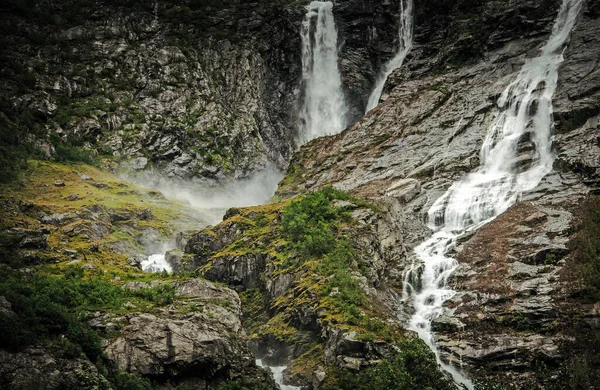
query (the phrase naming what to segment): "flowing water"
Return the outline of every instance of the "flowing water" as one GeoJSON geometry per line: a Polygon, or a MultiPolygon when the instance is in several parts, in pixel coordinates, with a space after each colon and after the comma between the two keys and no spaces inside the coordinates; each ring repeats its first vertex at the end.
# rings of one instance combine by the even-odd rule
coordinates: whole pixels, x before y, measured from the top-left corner
{"type": "MultiPolygon", "coordinates": [[[[434,232],[433,236],[414,249],[419,262],[406,274],[404,290],[406,296],[411,297],[414,303],[415,313],[410,321],[409,328],[415,331],[432,349],[440,361],[431,329],[431,321],[441,314],[443,303],[454,295],[454,291],[448,286],[448,279],[457,266],[457,261],[446,254],[456,246],[457,238],[467,232],[473,231],[494,218],[514,204],[522,193],[534,189],[545,175],[552,170],[551,134],[553,127],[553,115],[552,98],[557,85],[559,66],[563,60],[563,49],[584,0],[564,0],[549,39],[538,57],[528,60],[522,68],[514,81],[504,90],[497,103],[499,112],[484,141],[481,151],[481,165],[477,170],[451,186],[448,191],[433,204],[429,211],[429,225],[434,232]]],[[[472,384],[456,369],[440,362],[443,368],[451,374],[456,382],[472,388],[472,384]]]]}
{"type": "Polygon", "coordinates": [[[383,90],[386,81],[389,75],[396,69],[402,66],[407,54],[411,50],[413,41],[413,0],[400,0],[399,44],[399,49],[397,53],[384,67],[382,72],[379,76],[376,81],[375,87],[369,98],[366,111],[368,111],[377,106],[383,90]]]}
{"type": "Polygon", "coordinates": [[[266,366],[260,359],[256,359],[256,364],[261,367],[270,370],[273,375],[274,380],[279,386],[280,390],[300,390],[302,387],[287,385],[283,385],[283,372],[288,366],[266,366]]]}
{"type": "Polygon", "coordinates": [[[302,69],[304,93],[304,99],[300,117],[302,122],[300,130],[300,142],[304,143],[321,136],[338,133],[345,128],[347,108],[344,97],[338,63],[337,31],[333,14],[333,3],[329,1],[325,2],[315,1],[306,6],[307,12],[303,21],[301,30],[302,52],[302,69]]]}
{"type": "Polygon", "coordinates": [[[141,266],[143,271],[148,272],[159,272],[163,271],[172,272],[172,268],[170,264],[165,260],[165,254],[156,254],[150,255],[147,259],[141,262],[141,266]]]}

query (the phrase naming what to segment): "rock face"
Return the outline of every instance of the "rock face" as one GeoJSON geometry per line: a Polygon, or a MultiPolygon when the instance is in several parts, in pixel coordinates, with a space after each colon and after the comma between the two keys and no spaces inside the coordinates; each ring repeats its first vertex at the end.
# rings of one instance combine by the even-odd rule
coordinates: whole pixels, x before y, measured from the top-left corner
{"type": "Polygon", "coordinates": [[[348,210],[348,218],[338,226],[345,239],[352,242],[354,260],[346,265],[349,278],[364,295],[363,307],[357,308],[360,318],[365,318],[389,332],[386,338],[371,333],[359,319],[350,325],[335,305],[342,288],[335,287],[324,293],[324,288],[332,275],[328,272],[321,276],[313,266],[316,260],[308,261],[286,243],[281,231],[282,213],[287,202],[253,208],[229,210],[221,224],[190,235],[185,239],[183,269],[190,271],[196,270],[210,280],[226,283],[243,295],[245,323],[251,333],[250,346],[255,356],[270,365],[291,364],[292,374],[286,375],[286,382],[309,386],[314,374],[295,361],[316,347],[319,352],[310,357],[309,367],[320,361],[327,365],[353,369],[364,368],[389,355],[393,349],[391,340],[404,334],[394,313],[399,300],[391,285],[395,261],[401,257],[401,245],[395,245],[400,238],[395,235],[396,225],[383,214],[378,219],[374,210],[364,206],[358,206],[349,201],[335,200],[332,206],[348,210]]]}
{"type": "MultiPolygon", "coordinates": [[[[177,179],[203,178],[211,181],[247,177],[269,165],[284,170],[295,147],[297,113],[301,75],[300,25],[304,15],[303,1],[293,5],[282,2],[243,2],[232,0],[213,5],[177,5],[163,1],[151,3],[135,1],[122,5],[101,1],[84,3],[65,1],[41,2],[17,9],[8,4],[3,7],[5,29],[3,61],[7,66],[1,77],[6,82],[1,98],[11,102],[4,113],[17,124],[22,120],[11,113],[24,111],[33,117],[26,125],[34,127],[38,145],[50,154],[64,150],[56,147],[60,142],[75,147],[83,147],[104,155],[119,158],[122,168],[135,173],[141,171],[177,179]],[[42,16],[52,14],[49,21],[42,16]]],[[[347,121],[352,122],[362,115],[367,97],[380,65],[390,57],[397,42],[396,32],[398,0],[381,4],[375,1],[342,1],[335,5],[340,35],[340,52],[343,81],[352,108],[347,121]]]]}
{"type": "MultiPolygon", "coordinates": [[[[93,325],[99,328],[117,325],[120,329],[120,336],[107,341],[104,349],[109,361],[121,371],[136,373],[163,381],[174,380],[181,383],[188,382],[201,386],[220,380],[234,380],[242,376],[253,379],[265,377],[265,373],[256,367],[247,347],[247,339],[240,320],[240,300],[235,292],[223,287],[218,287],[206,280],[194,279],[175,284],[175,295],[186,298],[176,300],[173,306],[150,313],[135,313],[120,317],[109,315],[100,316],[92,321],[93,325]]],[[[143,287],[140,283],[127,286],[132,289],[143,287]]]]}
{"type": "Polygon", "coordinates": [[[15,353],[0,350],[0,382],[4,388],[11,389],[111,389],[110,383],[99,373],[96,367],[85,357],[76,358],[66,357],[54,353],[47,348],[37,347],[31,347],[21,352],[15,353]]]}

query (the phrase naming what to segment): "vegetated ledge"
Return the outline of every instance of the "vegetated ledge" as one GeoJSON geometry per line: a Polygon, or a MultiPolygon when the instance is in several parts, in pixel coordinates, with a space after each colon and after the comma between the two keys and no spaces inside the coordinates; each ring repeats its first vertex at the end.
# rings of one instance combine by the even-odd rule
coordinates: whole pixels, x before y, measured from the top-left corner
{"type": "MultiPolygon", "coordinates": [[[[425,370],[430,377],[414,388],[425,388],[428,384],[437,383],[440,389],[447,385],[431,354],[421,341],[405,331],[390,306],[396,301],[394,291],[384,281],[390,249],[384,248],[377,236],[377,206],[329,186],[296,198],[256,207],[230,209],[221,224],[194,233],[182,234],[178,241],[180,249],[167,255],[175,269],[196,272],[210,280],[226,283],[240,293],[245,326],[250,335],[250,344],[255,356],[272,365],[289,364],[284,374],[287,382],[302,385],[312,384],[314,388],[362,388],[368,381],[364,375],[371,375],[379,362],[394,366],[397,374],[412,378],[423,377],[425,370]],[[423,364],[405,365],[405,353],[420,354],[423,364]],[[360,371],[356,380],[347,380],[349,371],[360,371]]],[[[390,384],[382,379],[381,389],[390,384]]]]}
{"type": "Polygon", "coordinates": [[[0,186],[0,327],[3,331],[0,340],[0,382],[5,389],[35,388],[112,389],[146,389],[192,384],[218,389],[239,386],[260,389],[276,388],[263,369],[256,367],[248,349],[244,330],[241,325],[240,299],[234,291],[188,274],[148,274],[139,269],[139,257],[150,243],[170,239],[175,231],[201,225],[194,210],[159,193],[123,182],[108,172],[86,165],[30,161],[28,173],[20,181],[0,186]]]}

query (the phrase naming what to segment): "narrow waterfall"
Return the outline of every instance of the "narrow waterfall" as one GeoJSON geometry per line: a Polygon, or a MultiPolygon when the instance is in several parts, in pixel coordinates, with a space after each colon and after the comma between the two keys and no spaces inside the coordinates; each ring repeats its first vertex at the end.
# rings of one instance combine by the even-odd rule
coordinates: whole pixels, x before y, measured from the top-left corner
{"type": "Polygon", "coordinates": [[[456,293],[448,286],[448,279],[457,266],[457,261],[446,254],[456,246],[457,238],[464,233],[475,230],[496,217],[516,202],[522,193],[534,189],[545,175],[551,171],[553,160],[550,137],[553,127],[553,113],[552,98],[557,85],[558,69],[563,59],[563,48],[582,6],[583,0],[563,0],[551,35],[538,57],[528,60],[520,71],[517,77],[503,92],[497,103],[499,112],[495,121],[489,129],[481,150],[481,165],[477,170],[454,184],[433,204],[428,213],[430,227],[435,232],[432,237],[417,247],[415,253],[419,261],[405,276],[404,294],[413,299],[415,311],[409,325],[433,350],[443,368],[453,375],[455,381],[472,388],[471,383],[452,367],[441,362],[431,330],[431,321],[442,314],[442,304],[456,293]]]}
{"type": "Polygon", "coordinates": [[[397,53],[384,67],[381,73],[378,77],[376,81],[375,87],[369,98],[366,110],[366,112],[377,106],[383,90],[386,81],[389,75],[396,69],[402,66],[406,56],[412,47],[413,39],[413,0],[400,0],[399,44],[399,49],[397,53]]]}
{"type": "Polygon", "coordinates": [[[302,50],[302,62],[304,97],[303,105],[300,116],[302,122],[299,135],[301,144],[321,136],[338,133],[346,127],[346,107],[338,65],[337,44],[337,31],[333,15],[333,3],[329,1],[324,2],[314,1],[307,6],[307,12],[302,24],[301,32],[302,50]]]}

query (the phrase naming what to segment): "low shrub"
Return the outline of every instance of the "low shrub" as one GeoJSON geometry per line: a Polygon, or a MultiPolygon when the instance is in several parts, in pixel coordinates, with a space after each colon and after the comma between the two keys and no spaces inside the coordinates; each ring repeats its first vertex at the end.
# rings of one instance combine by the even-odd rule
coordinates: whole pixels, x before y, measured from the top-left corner
{"type": "Polygon", "coordinates": [[[327,390],[339,389],[344,390],[428,390],[432,389],[441,390],[452,390],[456,388],[438,368],[435,357],[423,341],[416,337],[399,344],[399,352],[376,365],[357,372],[348,370],[343,370],[336,375],[336,380],[328,382],[322,389],[327,390]]]}

